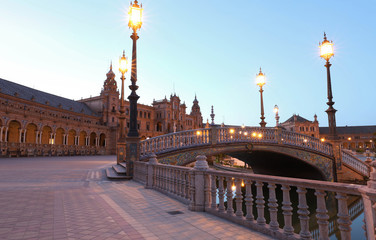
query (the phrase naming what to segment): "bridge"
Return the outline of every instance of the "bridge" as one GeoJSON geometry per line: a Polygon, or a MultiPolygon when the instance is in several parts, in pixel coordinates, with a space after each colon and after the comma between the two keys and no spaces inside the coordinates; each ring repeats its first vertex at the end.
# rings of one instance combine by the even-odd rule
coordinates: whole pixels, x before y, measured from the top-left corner
{"type": "MultiPolygon", "coordinates": [[[[173,133],[140,141],[140,161],[134,161],[133,180],[144,184],[145,188],[154,189],[187,205],[190,211],[203,211],[228,220],[279,239],[328,239],[334,233],[344,239],[351,239],[351,225],[353,220],[363,212],[365,221],[363,227],[368,239],[375,239],[376,191],[376,161],[372,162],[372,167],[333,144],[311,137],[277,128],[239,127],[213,127],[173,133]],[[301,163],[322,174],[323,179],[317,180],[258,174],[242,173],[210,169],[206,158],[221,153],[232,155],[251,154],[256,153],[270,153],[274,156],[296,159],[294,164],[301,163]],[[334,182],[340,171],[342,175],[355,174],[369,179],[368,186],[334,182]]],[[[294,165],[295,170],[300,168],[294,165]]]]}
{"type": "MultiPolygon", "coordinates": [[[[144,140],[140,144],[140,160],[145,160],[149,158],[152,153],[156,154],[160,163],[184,166],[195,161],[198,155],[212,156],[223,153],[233,156],[250,164],[256,173],[268,174],[268,168],[275,166],[279,172],[284,166],[287,170],[290,166],[294,166],[294,172],[298,167],[310,169],[308,170],[314,173],[308,178],[320,180],[335,181],[340,177],[340,180],[363,179],[368,177],[370,173],[370,166],[366,163],[349,154],[343,150],[339,148],[339,154],[334,154],[333,145],[327,142],[323,142],[316,138],[301,134],[277,128],[243,127],[222,127],[213,126],[206,128],[172,133],[144,140]],[[284,159],[280,161],[277,159],[284,159]]],[[[269,174],[276,175],[274,171],[269,174]]]]}

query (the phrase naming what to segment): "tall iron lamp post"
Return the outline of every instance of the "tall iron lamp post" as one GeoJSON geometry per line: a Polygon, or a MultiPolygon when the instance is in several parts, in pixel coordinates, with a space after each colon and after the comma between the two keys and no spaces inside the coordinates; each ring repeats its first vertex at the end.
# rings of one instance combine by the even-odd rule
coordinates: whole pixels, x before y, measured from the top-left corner
{"type": "Polygon", "coordinates": [[[265,85],[266,81],[265,75],[262,72],[260,67],[260,71],[259,73],[256,77],[256,84],[260,87],[260,91],[261,105],[261,115],[260,119],[261,119],[260,125],[261,127],[265,127],[266,126],[266,122],[263,120],[265,119],[264,114],[263,97],[263,88],[261,88],[265,85]]]}
{"type": "Polygon", "coordinates": [[[336,122],[335,115],[336,111],[338,111],[333,108],[334,102],[331,100],[333,99],[332,92],[331,80],[330,71],[330,67],[331,65],[329,61],[332,56],[334,56],[333,45],[332,41],[328,41],[325,32],[324,35],[324,41],[321,43],[319,43],[320,51],[320,57],[325,58],[326,62],[325,66],[327,70],[327,94],[328,100],[327,105],[329,106],[327,110],[326,111],[328,115],[329,133],[328,137],[326,137],[330,140],[337,140],[338,136],[336,130],[336,122]]]}
{"type": "Polygon", "coordinates": [[[280,119],[278,112],[279,114],[279,107],[276,105],[275,105],[273,110],[275,114],[276,123],[276,127],[278,127],[279,123],[279,117],[280,119]]]}
{"type": "Polygon", "coordinates": [[[123,51],[123,55],[122,56],[119,60],[119,70],[122,74],[121,78],[122,82],[121,89],[120,110],[120,115],[119,119],[120,125],[120,131],[117,143],[117,162],[118,164],[125,161],[125,148],[126,144],[125,121],[125,115],[124,94],[124,86],[125,74],[128,70],[128,61],[126,57],[125,56],[125,51],[123,51]]]}
{"type": "Polygon", "coordinates": [[[139,97],[136,93],[138,86],[136,85],[137,79],[137,59],[136,42],[139,37],[136,31],[141,28],[142,22],[142,14],[143,10],[142,6],[138,5],[138,1],[135,0],[133,4],[131,1],[131,5],[128,12],[129,16],[129,21],[128,25],[133,31],[132,35],[130,36],[133,41],[132,54],[131,80],[131,85],[129,86],[131,93],[128,97],[130,104],[130,126],[126,140],[126,159],[127,167],[126,172],[128,176],[133,176],[133,163],[139,159],[139,143],[140,141],[137,124],[137,101],[139,97]]]}

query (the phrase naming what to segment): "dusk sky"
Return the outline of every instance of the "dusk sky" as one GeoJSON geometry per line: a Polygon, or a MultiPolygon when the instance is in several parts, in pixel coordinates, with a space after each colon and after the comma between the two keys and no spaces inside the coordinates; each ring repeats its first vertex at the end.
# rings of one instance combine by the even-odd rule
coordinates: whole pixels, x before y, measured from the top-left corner
{"type": "MultiPolygon", "coordinates": [[[[254,82],[260,66],[268,79],[264,88],[264,104],[267,127],[275,126],[273,108],[276,103],[280,107],[281,123],[296,113],[312,121],[316,113],[321,127],[328,125],[326,110],[327,94],[325,60],[319,57],[319,44],[323,39],[323,32],[334,43],[335,55],[331,60],[331,68],[334,108],[338,110],[336,114],[337,126],[352,125],[375,125],[376,114],[375,107],[376,80],[374,76],[376,52],[376,1],[326,0],[314,1],[282,0],[206,1],[139,0],[144,9],[144,23],[139,32],[140,38],[137,42],[138,66],[139,103],[150,105],[154,99],[158,100],[170,95],[174,90],[187,105],[188,114],[196,93],[205,122],[209,117],[211,105],[214,105],[216,123],[257,126],[260,121],[260,101],[259,88],[254,82]]],[[[124,48],[127,56],[131,57],[132,43],[126,17],[129,1],[111,0],[0,0],[0,78],[75,100],[99,95],[112,60],[116,79],[120,87],[120,74],[118,70],[118,60],[124,48]]],[[[130,75],[126,75],[126,86],[130,85],[130,75]]],[[[130,89],[126,88],[125,96],[130,95],[130,89]]]]}

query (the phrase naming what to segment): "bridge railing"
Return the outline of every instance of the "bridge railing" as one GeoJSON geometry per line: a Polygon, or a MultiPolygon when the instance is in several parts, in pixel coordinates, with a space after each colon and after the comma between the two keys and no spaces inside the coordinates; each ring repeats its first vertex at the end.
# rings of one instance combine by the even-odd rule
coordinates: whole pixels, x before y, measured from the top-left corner
{"type": "Polygon", "coordinates": [[[330,144],[323,142],[316,138],[301,134],[276,128],[244,127],[211,127],[213,128],[208,128],[184,131],[164,135],[144,140],[140,142],[140,154],[142,158],[152,153],[160,154],[164,152],[198,146],[238,142],[261,143],[270,143],[300,147],[319,152],[328,155],[333,156],[332,146],[330,144]]]}
{"type": "Polygon", "coordinates": [[[351,218],[359,209],[349,209],[347,203],[348,195],[355,195],[362,196],[362,204],[365,215],[365,227],[368,239],[375,239],[375,224],[374,220],[375,212],[373,206],[376,201],[376,190],[370,187],[359,185],[282,177],[212,170],[208,167],[205,156],[198,156],[194,168],[158,164],[154,157],[155,163],[141,163],[135,161],[135,165],[147,167],[147,173],[146,187],[155,189],[189,204],[188,208],[193,211],[205,211],[280,239],[309,239],[313,237],[321,239],[329,239],[330,228],[337,225],[342,239],[351,239],[351,218]],[[328,208],[326,199],[329,194],[335,196],[338,220],[329,222],[328,208]],[[299,233],[295,232],[292,223],[293,214],[299,218],[299,233]],[[307,201],[307,189],[314,191],[315,201],[307,201]],[[318,224],[318,230],[308,228],[310,219],[318,224]],[[308,209],[316,206],[316,215],[311,215],[308,209]],[[296,196],[299,204],[292,204],[291,199],[296,196]],[[283,220],[277,216],[277,211],[283,214],[283,220]],[[277,191],[282,193],[277,195],[277,191]]]}
{"type": "Polygon", "coordinates": [[[159,153],[171,150],[203,145],[209,144],[210,140],[210,133],[209,129],[197,129],[195,130],[191,130],[172,133],[148,139],[141,141],[140,146],[140,155],[142,156],[147,155],[152,153],[159,153]]]}
{"type": "Polygon", "coordinates": [[[371,167],[367,164],[361,160],[350,154],[342,150],[342,163],[347,166],[360,173],[364,176],[369,176],[370,174],[371,167]]]}
{"type": "Polygon", "coordinates": [[[277,128],[270,128],[248,127],[222,127],[217,129],[218,143],[244,142],[257,143],[273,143],[300,147],[316,151],[332,156],[333,154],[332,146],[328,143],[322,142],[318,139],[313,137],[298,133],[284,130],[277,128]]]}

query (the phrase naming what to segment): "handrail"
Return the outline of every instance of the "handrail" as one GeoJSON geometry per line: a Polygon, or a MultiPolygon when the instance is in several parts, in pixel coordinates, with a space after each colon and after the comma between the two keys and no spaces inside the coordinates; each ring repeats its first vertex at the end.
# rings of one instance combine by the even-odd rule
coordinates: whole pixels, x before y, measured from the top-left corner
{"type": "Polygon", "coordinates": [[[342,160],[343,164],[351,168],[364,176],[369,176],[371,171],[370,166],[361,160],[354,156],[342,150],[342,160]]]}
{"type": "Polygon", "coordinates": [[[205,128],[166,134],[141,141],[140,146],[140,153],[141,157],[146,156],[152,153],[158,154],[169,151],[183,149],[191,147],[229,143],[245,142],[246,143],[268,143],[299,147],[318,152],[326,155],[333,156],[333,150],[330,144],[322,142],[318,139],[313,137],[298,133],[284,130],[276,128],[244,127],[214,127],[210,128],[205,128]]]}

